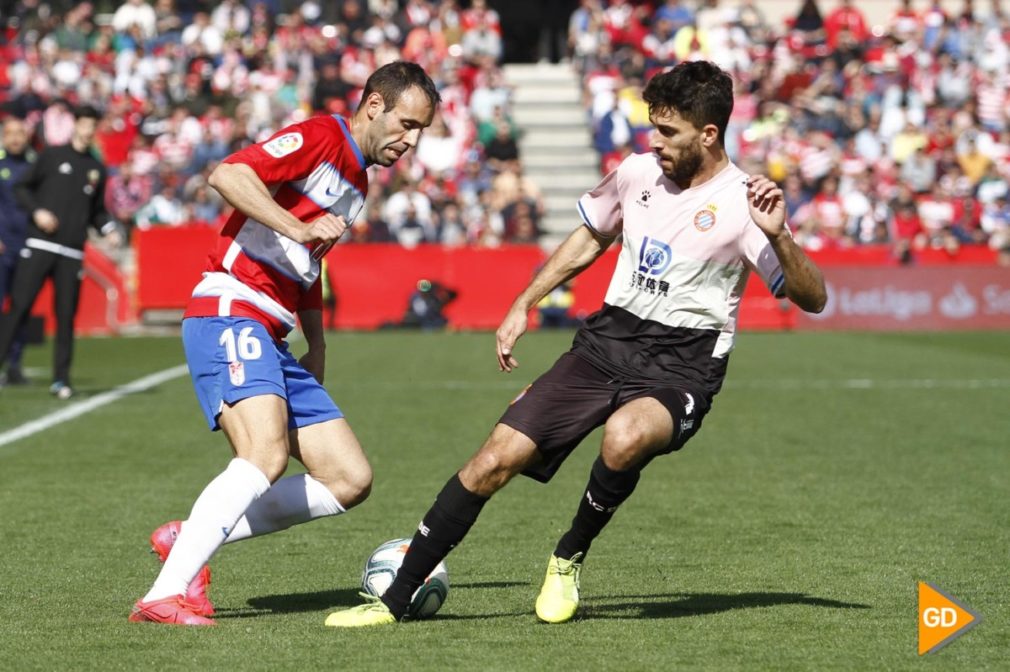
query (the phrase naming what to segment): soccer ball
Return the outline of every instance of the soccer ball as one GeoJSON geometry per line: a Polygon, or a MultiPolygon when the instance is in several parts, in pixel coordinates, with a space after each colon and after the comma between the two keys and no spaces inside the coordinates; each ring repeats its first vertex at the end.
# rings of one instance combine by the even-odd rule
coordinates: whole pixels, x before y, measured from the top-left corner
{"type": "MultiPolygon", "coordinates": [[[[409,549],[411,540],[406,537],[385,542],[372,553],[366,562],[362,577],[362,589],[368,594],[379,597],[389,588],[409,549]]],[[[407,616],[414,619],[429,618],[437,612],[444,602],[447,596],[449,585],[447,570],[444,561],[439,563],[427,578],[424,584],[415,591],[407,611],[407,616]]]]}

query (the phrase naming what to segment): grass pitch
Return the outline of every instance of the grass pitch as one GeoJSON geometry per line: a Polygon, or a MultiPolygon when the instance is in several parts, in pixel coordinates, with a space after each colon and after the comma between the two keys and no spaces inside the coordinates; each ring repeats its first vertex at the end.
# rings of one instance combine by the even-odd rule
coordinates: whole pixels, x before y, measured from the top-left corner
{"type": "MultiPolygon", "coordinates": [[[[731,362],[728,380],[701,432],[681,453],[658,460],[646,470],[638,490],[595,544],[583,574],[583,608],[577,621],[557,627],[538,624],[532,608],[549,552],[571,518],[598,447],[599,433],[589,438],[547,487],[519,478],[493,499],[464,543],[449,556],[450,598],[434,620],[365,631],[335,631],[321,626],[329,610],[355,604],[362,563],[379,542],[410,534],[444,482],[480,444],[510,399],[568,347],[571,332],[529,334],[516,350],[522,367],[510,376],[496,372],[492,334],[336,333],[329,338],[328,385],[370,455],[377,476],[372,498],[350,514],[225,547],[214,560],[212,596],[220,611],[219,628],[201,630],[126,623],[129,606],[147,590],[159,567],[145,540],[158,523],[186,516],[193,499],[229,458],[223,437],[206,432],[187,378],[179,378],[0,448],[0,670],[334,670],[970,669],[1004,669],[1009,644],[1010,456],[1007,446],[1010,352],[1006,334],[743,334],[731,362]],[[916,581],[930,581],[982,613],[983,623],[933,656],[916,656],[916,581]]],[[[75,379],[82,400],[183,361],[178,339],[85,339],[78,344],[75,379]]],[[[31,349],[27,361],[38,381],[30,387],[0,390],[0,433],[65,407],[46,394],[49,350],[31,349]]]]}

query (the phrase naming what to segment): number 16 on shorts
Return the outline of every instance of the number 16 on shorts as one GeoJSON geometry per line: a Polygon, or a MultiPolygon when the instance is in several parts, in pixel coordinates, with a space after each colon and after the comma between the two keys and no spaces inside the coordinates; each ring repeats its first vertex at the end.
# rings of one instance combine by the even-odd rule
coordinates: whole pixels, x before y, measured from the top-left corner
{"type": "Polygon", "coordinates": [[[254,327],[243,327],[236,336],[235,329],[229,327],[222,331],[218,343],[225,348],[226,357],[229,363],[229,377],[233,386],[241,386],[245,381],[245,369],[243,360],[258,360],[262,355],[262,347],[258,338],[252,334],[254,327]]]}

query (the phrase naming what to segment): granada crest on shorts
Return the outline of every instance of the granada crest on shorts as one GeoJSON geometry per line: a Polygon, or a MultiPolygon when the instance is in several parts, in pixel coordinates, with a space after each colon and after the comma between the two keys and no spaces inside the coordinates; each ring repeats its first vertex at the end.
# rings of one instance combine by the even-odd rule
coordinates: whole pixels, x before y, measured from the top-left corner
{"type": "Polygon", "coordinates": [[[232,385],[237,386],[241,386],[245,381],[244,363],[240,361],[234,361],[229,363],[229,375],[232,385]]]}
{"type": "Polygon", "coordinates": [[[706,232],[713,228],[716,223],[716,215],[711,209],[705,209],[697,212],[694,217],[694,224],[695,228],[702,232],[706,232]]]}
{"type": "Polygon", "coordinates": [[[267,153],[276,158],[281,158],[294,152],[303,146],[303,137],[301,133],[295,132],[284,134],[269,141],[262,146],[267,153]]]}

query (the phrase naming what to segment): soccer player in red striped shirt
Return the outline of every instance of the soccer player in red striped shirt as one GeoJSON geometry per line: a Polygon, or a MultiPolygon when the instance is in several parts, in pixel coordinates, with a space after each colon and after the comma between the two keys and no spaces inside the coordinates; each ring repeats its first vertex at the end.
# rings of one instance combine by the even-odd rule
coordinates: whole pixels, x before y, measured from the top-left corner
{"type": "Polygon", "coordinates": [[[344,415],[323,388],[325,349],[322,320],[321,258],[349,227],[364,205],[368,184],[366,168],[370,165],[390,166],[417,143],[422,130],[430,125],[440,98],[434,83],[419,65],[400,61],[379,68],[367,80],[360,105],[352,117],[320,116],[286,127],[267,140],[230,155],[212,174],[209,181],[236,210],[224,227],[185,313],[182,331],[187,360],[199,402],[211,430],[223,430],[235,455],[225,470],[208,484],[194,504],[187,520],[170,522],[155,530],[150,543],[165,564],[152,588],[134,607],[128,620],[191,625],[213,625],[213,607],[205,595],[210,573],[205,565],[222,544],[278,531],[319,517],[337,515],[362,502],[369,494],[373,477],[370,466],[344,415]],[[284,340],[298,317],[309,351],[296,361],[284,340]],[[281,479],[291,456],[301,461],[308,473],[281,479]]]}

